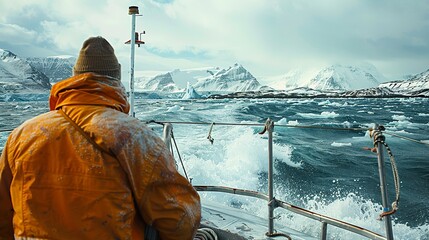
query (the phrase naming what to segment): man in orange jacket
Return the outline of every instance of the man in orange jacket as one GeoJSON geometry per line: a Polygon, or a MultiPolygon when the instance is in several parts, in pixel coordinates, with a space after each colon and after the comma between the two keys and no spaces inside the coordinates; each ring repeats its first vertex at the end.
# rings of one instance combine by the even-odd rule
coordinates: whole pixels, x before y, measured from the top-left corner
{"type": "Polygon", "coordinates": [[[93,37],[85,41],[73,70],[73,77],[59,82],[52,87],[49,103],[51,111],[27,121],[13,131],[10,135],[2,153],[0,161],[0,239],[144,239],[145,229],[148,225],[157,230],[160,239],[192,239],[199,225],[201,214],[200,200],[197,193],[188,181],[177,172],[172,156],[161,139],[137,119],[127,115],[129,108],[124,87],[120,81],[120,66],[110,44],[103,37],[93,37]]]}

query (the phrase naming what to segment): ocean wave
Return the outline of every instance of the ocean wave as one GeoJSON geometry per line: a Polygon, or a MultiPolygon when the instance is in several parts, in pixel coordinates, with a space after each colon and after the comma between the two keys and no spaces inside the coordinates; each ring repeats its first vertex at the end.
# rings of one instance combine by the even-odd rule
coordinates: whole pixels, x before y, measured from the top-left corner
{"type": "Polygon", "coordinates": [[[168,112],[175,112],[184,110],[184,107],[182,107],[178,105],[174,105],[174,106],[168,108],[167,111],[168,112]]]}
{"type": "Polygon", "coordinates": [[[324,111],[319,114],[309,113],[298,113],[296,114],[306,118],[334,118],[339,116],[340,115],[334,112],[335,111],[330,112],[326,112],[324,111]]]}
{"type": "Polygon", "coordinates": [[[345,143],[334,142],[331,144],[332,145],[330,146],[337,147],[352,146],[352,143],[345,143]]]}

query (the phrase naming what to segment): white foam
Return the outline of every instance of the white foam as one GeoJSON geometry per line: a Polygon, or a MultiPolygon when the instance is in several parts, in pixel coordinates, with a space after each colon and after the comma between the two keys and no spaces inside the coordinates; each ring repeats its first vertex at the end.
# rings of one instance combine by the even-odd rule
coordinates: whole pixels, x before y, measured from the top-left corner
{"type": "Polygon", "coordinates": [[[407,117],[404,115],[393,115],[392,118],[393,120],[402,121],[410,120],[412,119],[411,117],[407,117]]]}
{"type": "Polygon", "coordinates": [[[322,101],[317,104],[319,105],[329,105],[331,103],[330,100],[324,100],[326,101],[322,101]]]}
{"type": "Polygon", "coordinates": [[[403,120],[399,121],[395,121],[391,122],[385,126],[389,128],[389,130],[406,129],[418,129],[418,124],[413,123],[407,120],[403,120]]]}
{"type": "Polygon", "coordinates": [[[399,130],[401,131],[397,131],[394,133],[404,134],[413,135],[413,133],[408,132],[404,130],[399,130]]]}
{"type": "Polygon", "coordinates": [[[324,100],[326,101],[322,101],[317,104],[320,106],[325,106],[340,107],[355,106],[353,105],[349,105],[349,103],[347,102],[342,103],[336,102],[332,102],[329,100],[324,100]]]}
{"type": "Polygon", "coordinates": [[[287,101],[289,102],[287,103],[293,103],[299,105],[306,104],[314,102],[314,100],[312,99],[308,99],[302,100],[304,99],[292,99],[287,101]]]}
{"type": "MultiPolygon", "coordinates": [[[[385,235],[385,230],[384,222],[377,219],[382,210],[382,206],[369,200],[357,195],[354,193],[349,193],[347,196],[338,198],[331,202],[327,202],[316,196],[307,201],[305,208],[326,215],[354,224],[381,234],[385,235]]],[[[424,233],[428,234],[429,224],[427,224],[414,228],[410,227],[405,224],[393,223],[394,234],[396,239],[421,239],[424,233]]],[[[329,239],[362,239],[361,236],[336,228],[330,228],[328,232],[329,234],[329,239]]],[[[299,220],[290,218],[291,224],[296,225],[296,224],[303,225],[306,231],[310,231],[317,235],[320,230],[318,227],[320,223],[309,223],[308,220],[303,219],[299,220]]]]}
{"type": "Polygon", "coordinates": [[[183,107],[176,105],[174,106],[173,106],[167,109],[167,112],[175,112],[184,110],[184,107],[183,107]]]}
{"type": "Polygon", "coordinates": [[[296,113],[299,115],[303,117],[310,118],[334,118],[339,116],[340,115],[336,113],[332,111],[333,112],[323,112],[319,114],[309,113],[296,113]]]}
{"type": "Polygon", "coordinates": [[[280,120],[276,122],[276,124],[281,125],[286,125],[287,123],[287,119],[285,118],[284,118],[280,119],[280,120]]]}
{"type": "Polygon", "coordinates": [[[343,127],[346,128],[351,128],[352,126],[352,124],[350,122],[346,121],[343,122],[343,127]]]}
{"type": "Polygon", "coordinates": [[[331,144],[332,145],[330,146],[337,147],[352,146],[352,143],[345,143],[334,142],[331,144]]]}
{"type": "Polygon", "coordinates": [[[295,126],[299,125],[299,124],[298,120],[290,120],[292,121],[288,121],[288,125],[295,126]]]}
{"type": "Polygon", "coordinates": [[[283,118],[281,119],[274,124],[280,125],[284,125],[295,126],[299,125],[299,124],[298,120],[293,120],[287,121],[287,119],[285,118],[283,118]]]}
{"type": "Polygon", "coordinates": [[[334,112],[322,112],[321,115],[322,116],[329,118],[339,117],[338,116],[340,115],[334,112]]]}
{"type": "Polygon", "coordinates": [[[16,104],[15,109],[25,109],[23,110],[27,109],[31,109],[34,107],[31,105],[17,105],[16,104]]]}
{"type": "MultiPolygon", "coordinates": [[[[246,127],[214,127],[211,135],[215,139],[213,146],[207,141],[201,141],[201,139],[206,139],[207,133],[205,128],[203,133],[195,128],[186,132],[192,132],[193,138],[186,138],[186,144],[177,143],[181,149],[181,153],[184,157],[188,174],[193,178],[195,183],[203,184],[224,185],[232,187],[255,190],[259,185],[258,175],[262,172],[267,172],[268,144],[266,137],[255,133],[253,129],[246,127]]],[[[300,168],[302,163],[292,162],[290,158],[292,150],[289,146],[274,143],[273,151],[273,155],[276,160],[287,164],[296,168],[300,168]]],[[[176,136],[180,136],[177,132],[176,136]]]]}
{"type": "MultiPolygon", "coordinates": [[[[333,201],[323,200],[326,198],[317,195],[310,197],[304,195],[304,204],[299,206],[323,215],[332,217],[370,230],[385,236],[385,222],[378,220],[379,215],[382,211],[382,207],[380,203],[375,203],[369,199],[366,199],[358,195],[360,193],[350,193],[343,197],[339,196],[333,201]]],[[[275,212],[277,217],[275,223],[289,227],[308,234],[312,236],[320,236],[320,222],[309,219],[285,210],[281,208],[277,208],[275,212]]],[[[393,219],[393,228],[395,239],[425,239],[429,234],[429,224],[424,224],[417,227],[411,227],[407,224],[397,223],[393,219]]],[[[260,216],[268,216],[267,212],[266,202],[258,199],[250,198],[240,198],[240,202],[245,203],[241,208],[253,214],[260,216]]],[[[328,234],[328,239],[343,240],[341,239],[358,240],[363,239],[362,236],[334,227],[329,227],[328,234]]],[[[282,196],[286,198],[291,193],[275,190],[274,196],[282,196]]],[[[337,195],[342,194],[338,191],[337,195]]]]}

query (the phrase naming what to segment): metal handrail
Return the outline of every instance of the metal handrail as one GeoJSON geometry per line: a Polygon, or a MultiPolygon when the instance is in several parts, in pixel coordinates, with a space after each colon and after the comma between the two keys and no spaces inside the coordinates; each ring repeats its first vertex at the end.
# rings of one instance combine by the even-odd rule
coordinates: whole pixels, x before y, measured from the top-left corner
{"type": "Polygon", "coordinates": [[[265,194],[256,191],[234,188],[222,186],[210,186],[194,185],[193,187],[198,191],[202,191],[219,192],[230,193],[244,196],[248,196],[257,198],[262,199],[268,201],[269,197],[265,194]]]}
{"type": "MultiPolygon", "coordinates": [[[[377,123],[375,127],[376,130],[369,135],[373,135],[374,142],[375,146],[377,149],[377,158],[379,174],[380,182],[381,197],[382,197],[383,212],[389,212],[388,198],[387,191],[387,185],[385,176],[385,172],[384,168],[385,168],[383,149],[383,144],[381,144],[381,141],[384,141],[384,137],[381,132],[377,123]]],[[[384,218],[387,239],[392,239],[393,240],[393,232],[392,227],[391,218],[390,214],[387,214],[384,218]]]]}
{"type": "MultiPolygon", "coordinates": [[[[311,211],[288,203],[274,198],[272,193],[273,189],[273,180],[272,171],[269,169],[268,177],[269,186],[268,195],[255,191],[233,188],[222,186],[193,186],[198,191],[202,191],[221,192],[253,197],[268,201],[268,230],[267,234],[272,234],[274,231],[273,226],[274,222],[273,212],[275,208],[280,207],[284,209],[308,218],[316,220],[322,223],[321,232],[321,240],[327,240],[327,228],[328,224],[360,235],[371,239],[382,240],[389,240],[393,239],[393,234],[392,232],[390,218],[386,218],[386,231],[387,237],[383,236],[379,234],[364,228],[327,216],[317,213],[311,211]]],[[[269,168],[271,170],[273,161],[272,144],[273,140],[272,135],[274,127],[274,123],[269,119],[266,120],[264,131],[259,134],[262,134],[268,131],[268,152],[269,168]]],[[[164,131],[163,133],[164,141],[171,150],[171,136],[173,129],[171,122],[164,124],[164,131]]],[[[380,159],[383,155],[379,156],[380,159]]]]}
{"type": "MultiPolygon", "coordinates": [[[[386,237],[372,231],[337,219],[317,213],[311,211],[288,203],[277,199],[273,199],[275,207],[280,207],[300,215],[306,217],[316,220],[324,224],[329,224],[337,227],[360,235],[368,238],[380,240],[386,240],[386,237]]],[[[265,200],[269,199],[268,195],[255,191],[233,188],[222,186],[210,186],[194,185],[194,187],[197,191],[201,191],[220,192],[253,197],[265,200]]],[[[326,240],[326,235],[325,238],[321,238],[326,240]]],[[[322,231],[323,233],[323,226],[322,231]]]]}

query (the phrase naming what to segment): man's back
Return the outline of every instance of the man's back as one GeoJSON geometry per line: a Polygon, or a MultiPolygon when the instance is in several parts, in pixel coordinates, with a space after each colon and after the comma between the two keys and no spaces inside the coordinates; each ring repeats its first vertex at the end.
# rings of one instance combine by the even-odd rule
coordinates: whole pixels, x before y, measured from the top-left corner
{"type": "MultiPolygon", "coordinates": [[[[135,236],[143,236],[143,221],[154,226],[160,233],[161,239],[190,239],[198,226],[200,217],[200,208],[198,195],[189,183],[177,172],[171,155],[161,139],[137,120],[120,111],[127,105],[122,102],[123,97],[116,97],[117,91],[108,91],[115,83],[101,76],[92,74],[81,74],[56,85],[51,95],[51,109],[57,109],[28,121],[11,133],[3,153],[1,161],[7,165],[0,168],[10,168],[12,179],[2,178],[2,184],[10,182],[10,189],[13,212],[14,236],[55,239],[131,239],[135,236]],[[107,88],[102,92],[111,94],[93,95],[100,88],[107,88]],[[66,90],[70,88],[79,89],[79,94],[66,90]],[[91,144],[85,134],[96,143],[91,144]],[[84,134],[79,132],[78,127],[83,130],[84,134]]],[[[4,225],[0,222],[0,234],[4,225]]],[[[1,202],[6,201],[1,196],[1,202]]]]}
{"type": "Polygon", "coordinates": [[[118,161],[114,158],[95,150],[82,134],[76,134],[73,128],[62,115],[55,111],[53,111],[35,118],[22,126],[23,130],[13,134],[7,149],[9,155],[15,157],[14,161],[9,161],[14,177],[11,186],[12,200],[15,211],[14,223],[16,235],[42,238],[63,239],[88,239],[88,237],[99,237],[103,239],[130,238],[120,233],[125,232],[130,233],[136,211],[133,204],[133,196],[127,178],[118,161]]]}

